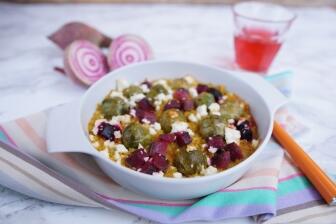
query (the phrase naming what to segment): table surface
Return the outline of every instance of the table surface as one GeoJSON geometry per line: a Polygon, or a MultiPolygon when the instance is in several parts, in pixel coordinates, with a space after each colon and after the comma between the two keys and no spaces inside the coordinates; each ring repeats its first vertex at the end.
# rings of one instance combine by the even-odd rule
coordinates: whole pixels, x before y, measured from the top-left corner
{"type": "MultiPolygon", "coordinates": [[[[0,122],[29,114],[77,98],[83,94],[84,89],[74,84],[67,78],[53,71],[53,66],[62,65],[62,52],[45,38],[45,37],[66,22],[75,20],[89,23],[108,34],[114,36],[125,33],[134,33],[142,35],[150,42],[158,59],[171,59],[193,61],[228,67],[232,66],[233,50],[232,38],[233,30],[231,13],[229,7],[216,5],[209,6],[203,5],[93,5],[19,5],[0,3],[0,122]]],[[[291,113],[309,128],[309,132],[296,138],[299,142],[320,166],[333,175],[336,175],[336,115],[336,73],[336,11],[330,8],[295,8],[298,18],[288,35],[288,39],[281,50],[271,70],[273,72],[291,69],[295,75],[293,82],[293,94],[288,107],[291,113]]],[[[20,194],[0,186],[0,223],[43,223],[48,224],[69,223],[149,223],[151,222],[117,210],[107,211],[100,209],[84,208],[60,205],[41,201],[20,194]]],[[[229,220],[229,223],[241,222],[250,223],[250,219],[229,220]]],[[[226,223],[223,221],[215,223],[226,223]]]]}

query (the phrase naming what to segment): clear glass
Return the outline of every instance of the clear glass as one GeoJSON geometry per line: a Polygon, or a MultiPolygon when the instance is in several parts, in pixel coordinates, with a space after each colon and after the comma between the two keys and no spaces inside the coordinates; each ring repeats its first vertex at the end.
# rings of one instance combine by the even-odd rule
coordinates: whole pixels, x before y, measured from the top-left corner
{"type": "Polygon", "coordinates": [[[264,74],[267,72],[274,59],[282,45],[286,33],[295,19],[296,15],[284,7],[276,4],[249,1],[236,4],[232,8],[234,16],[235,30],[234,36],[235,56],[235,60],[239,67],[243,69],[264,74]]]}

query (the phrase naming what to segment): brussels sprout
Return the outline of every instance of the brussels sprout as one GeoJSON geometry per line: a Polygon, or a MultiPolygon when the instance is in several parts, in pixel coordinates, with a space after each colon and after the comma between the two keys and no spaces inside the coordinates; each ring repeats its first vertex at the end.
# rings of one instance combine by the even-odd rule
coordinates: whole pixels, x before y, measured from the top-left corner
{"type": "Polygon", "coordinates": [[[201,93],[196,99],[196,103],[198,107],[199,106],[205,104],[207,106],[208,106],[213,103],[215,102],[214,96],[212,94],[205,92],[201,93]]]}
{"type": "Polygon", "coordinates": [[[201,151],[197,150],[192,151],[188,152],[185,150],[181,150],[177,152],[177,153],[174,160],[174,165],[180,173],[184,174],[186,176],[190,176],[201,172],[202,168],[206,166],[207,164],[206,157],[201,151]]]}
{"type": "Polygon", "coordinates": [[[145,147],[148,146],[151,140],[151,137],[149,133],[148,129],[144,128],[141,124],[135,123],[131,123],[133,124],[129,124],[125,129],[122,135],[122,143],[128,148],[138,148],[139,143],[140,144],[145,147]]]}
{"type": "Polygon", "coordinates": [[[147,95],[147,97],[151,99],[152,100],[154,100],[155,96],[156,96],[161,93],[165,94],[165,96],[168,92],[166,88],[162,85],[160,84],[156,84],[158,85],[155,85],[152,87],[151,88],[147,95]]]}
{"type": "Polygon", "coordinates": [[[178,78],[180,79],[176,79],[172,80],[172,88],[177,89],[181,88],[185,88],[189,86],[188,82],[183,78],[178,78]]]}
{"type": "Polygon", "coordinates": [[[128,87],[123,90],[123,95],[128,98],[130,98],[132,96],[136,94],[140,94],[144,92],[142,90],[139,86],[133,85],[132,85],[128,87]]]}
{"type": "Polygon", "coordinates": [[[223,118],[223,119],[227,120],[230,119],[234,119],[238,118],[242,115],[244,111],[242,107],[240,105],[241,103],[237,101],[230,101],[226,102],[220,106],[220,112],[223,118]]]}
{"type": "Polygon", "coordinates": [[[214,115],[210,115],[210,116],[203,118],[199,124],[199,131],[203,138],[219,135],[224,136],[225,128],[225,120],[223,120],[220,116],[214,115]]]}
{"type": "Polygon", "coordinates": [[[171,109],[164,111],[161,116],[160,121],[161,126],[164,131],[165,132],[167,133],[171,131],[172,125],[175,121],[185,121],[185,118],[183,114],[180,110],[176,109],[171,109]]]}
{"type": "Polygon", "coordinates": [[[124,114],[128,112],[129,108],[127,104],[122,98],[118,97],[114,97],[112,98],[108,98],[104,99],[101,105],[102,112],[104,116],[107,119],[111,119],[113,115],[114,116],[120,115],[124,114]]]}

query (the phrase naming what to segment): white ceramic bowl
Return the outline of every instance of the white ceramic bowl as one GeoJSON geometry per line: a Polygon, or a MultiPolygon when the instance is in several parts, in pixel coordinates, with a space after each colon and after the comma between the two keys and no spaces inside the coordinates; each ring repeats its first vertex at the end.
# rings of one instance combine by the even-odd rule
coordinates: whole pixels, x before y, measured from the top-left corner
{"type": "Polygon", "coordinates": [[[79,102],[68,104],[58,107],[52,111],[49,117],[47,133],[48,152],[80,152],[92,155],[103,171],[115,181],[124,187],[136,192],[143,193],[150,196],[158,198],[174,200],[181,199],[189,199],[203,196],[214,192],[230,185],[240,178],[253,164],[258,156],[264,149],[271,135],[273,124],[273,115],[277,108],[286,102],[285,98],[274,88],[262,78],[256,75],[252,74],[235,73],[208,66],[197,64],[184,62],[164,61],[152,61],[125,67],[114,71],[104,77],[89,88],[79,102]],[[164,78],[162,79],[181,77],[186,75],[191,75],[201,82],[209,82],[217,84],[224,84],[231,91],[236,93],[249,103],[253,115],[256,121],[258,127],[261,143],[257,150],[248,158],[234,167],[214,175],[190,178],[185,178],[179,179],[153,176],[134,171],[109,160],[99,153],[91,145],[88,139],[87,125],[96,108],[97,103],[101,102],[104,97],[114,87],[117,79],[125,79],[130,82],[140,82],[147,78],[150,80],[164,78]]]}

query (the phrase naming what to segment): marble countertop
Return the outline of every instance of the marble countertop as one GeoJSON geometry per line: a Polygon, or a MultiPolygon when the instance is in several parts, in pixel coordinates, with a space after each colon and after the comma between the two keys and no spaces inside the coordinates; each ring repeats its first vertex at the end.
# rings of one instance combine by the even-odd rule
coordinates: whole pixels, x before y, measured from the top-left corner
{"type": "MultiPolygon", "coordinates": [[[[232,36],[233,28],[230,10],[227,6],[214,5],[210,6],[200,5],[98,5],[20,5],[0,3],[0,122],[41,110],[76,98],[83,94],[84,89],[75,85],[67,78],[53,71],[53,66],[62,65],[62,52],[46,39],[46,36],[66,22],[75,20],[84,21],[112,36],[124,33],[136,33],[145,37],[152,45],[157,58],[194,61],[228,67],[232,65],[233,51],[232,36]]],[[[293,94],[288,107],[291,113],[309,128],[308,132],[296,139],[322,167],[332,175],[336,175],[336,118],[335,114],[336,108],[336,27],[332,21],[336,21],[336,10],[329,8],[295,8],[298,18],[288,36],[287,40],[273,66],[271,72],[291,69],[295,75],[293,82],[293,94]]],[[[98,209],[74,207],[48,203],[25,196],[0,186],[0,223],[50,224],[67,223],[149,223],[151,222],[117,210],[109,211],[98,209]]],[[[219,223],[252,223],[250,219],[237,219],[219,223]]]]}

